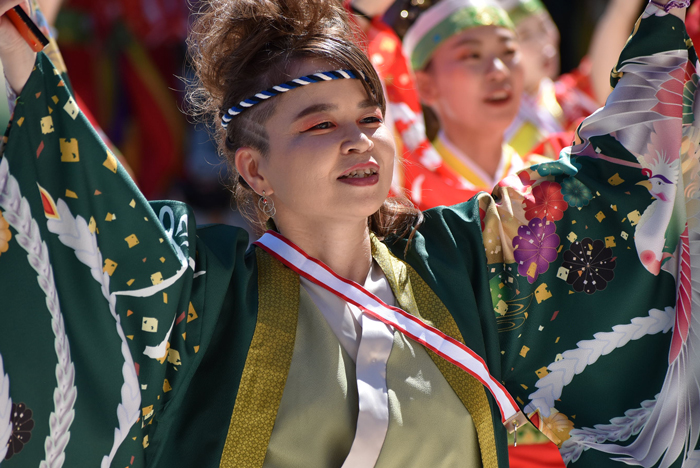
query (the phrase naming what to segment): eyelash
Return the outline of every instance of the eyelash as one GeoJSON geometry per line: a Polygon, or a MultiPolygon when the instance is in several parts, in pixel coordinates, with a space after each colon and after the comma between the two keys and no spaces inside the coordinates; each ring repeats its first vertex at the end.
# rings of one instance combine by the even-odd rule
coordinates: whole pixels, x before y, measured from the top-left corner
{"type": "MultiPolygon", "coordinates": [[[[360,119],[360,123],[368,124],[375,123],[383,123],[383,119],[377,116],[371,116],[360,119]],[[371,119],[373,121],[367,121],[371,119]]],[[[326,122],[322,122],[307,129],[306,131],[319,130],[326,130],[332,127],[321,127],[327,125],[335,125],[331,122],[327,121],[326,122]]]]}
{"type": "Polygon", "coordinates": [[[332,123],[327,121],[328,122],[323,122],[318,124],[314,126],[309,128],[308,130],[324,130],[331,127],[327,127],[321,128],[321,126],[328,124],[328,125],[332,125],[332,123]]]}
{"type": "Polygon", "coordinates": [[[368,123],[383,123],[383,119],[382,118],[375,115],[364,118],[364,119],[361,120],[361,122],[368,123]],[[371,119],[373,119],[373,121],[371,122],[364,122],[371,119]]]}

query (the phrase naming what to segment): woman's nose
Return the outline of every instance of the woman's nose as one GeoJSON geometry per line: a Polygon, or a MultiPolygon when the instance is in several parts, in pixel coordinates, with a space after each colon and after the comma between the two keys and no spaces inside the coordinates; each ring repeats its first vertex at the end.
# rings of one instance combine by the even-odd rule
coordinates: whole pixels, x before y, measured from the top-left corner
{"type": "Polygon", "coordinates": [[[508,76],[509,70],[508,66],[503,62],[500,57],[494,57],[488,64],[487,74],[493,79],[502,79],[508,76]]]}
{"type": "Polygon", "coordinates": [[[342,144],[341,149],[344,154],[355,153],[363,153],[372,150],[374,146],[373,141],[364,132],[359,129],[353,129],[348,135],[342,144]]]}

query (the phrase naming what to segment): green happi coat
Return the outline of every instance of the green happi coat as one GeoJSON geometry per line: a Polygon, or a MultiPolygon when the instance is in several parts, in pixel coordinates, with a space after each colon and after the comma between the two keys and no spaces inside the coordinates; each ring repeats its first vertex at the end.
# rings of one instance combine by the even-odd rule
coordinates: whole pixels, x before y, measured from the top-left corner
{"type": "MultiPolygon", "coordinates": [[[[45,55],[39,54],[35,69],[18,100],[0,157],[0,451],[3,467],[38,466],[42,460],[70,466],[263,466],[288,381],[305,300],[298,276],[249,242],[243,230],[224,226],[196,227],[189,207],[175,202],[147,203],[81,114],[63,80],[45,55]]],[[[635,457],[647,466],[680,466],[685,458],[696,460],[698,405],[697,313],[691,300],[694,245],[700,225],[698,162],[695,152],[700,138],[693,116],[696,89],[695,56],[681,22],[650,5],[627,46],[613,75],[616,88],[605,109],[583,123],[575,146],[558,161],[537,166],[503,182],[495,192],[456,206],[432,209],[408,248],[405,239],[373,239],[373,257],[385,274],[399,306],[466,344],[483,358],[496,378],[502,380],[535,425],[560,445],[565,461],[572,466],[623,466],[615,459],[635,457]]],[[[483,467],[507,467],[506,435],[495,400],[476,380],[429,352],[431,360],[471,417],[483,467]]],[[[430,451],[429,443],[412,450],[430,451]]],[[[326,369],[333,380],[337,369],[326,369]]]]}

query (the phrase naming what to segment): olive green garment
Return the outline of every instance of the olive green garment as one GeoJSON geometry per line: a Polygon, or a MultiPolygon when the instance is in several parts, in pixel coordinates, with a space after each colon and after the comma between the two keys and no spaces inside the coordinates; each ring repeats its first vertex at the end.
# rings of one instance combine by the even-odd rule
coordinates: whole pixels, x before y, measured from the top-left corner
{"type": "MultiPolygon", "coordinates": [[[[298,466],[325,468],[342,466],[354,439],[358,412],[358,401],[354,362],[339,342],[323,315],[302,286],[300,293],[300,304],[293,358],[263,466],[267,468],[298,466]]],[[[390,417],[388,431],[375,467],[380,468],[410,466],[462,466],[466,468],[482,466],[475,428],[467,411],[421,345],[395,331],[394,343],[387,365],[387,381],[390,417]]],[[[333,294],[322,289],[327,296],[333,294]]]]}

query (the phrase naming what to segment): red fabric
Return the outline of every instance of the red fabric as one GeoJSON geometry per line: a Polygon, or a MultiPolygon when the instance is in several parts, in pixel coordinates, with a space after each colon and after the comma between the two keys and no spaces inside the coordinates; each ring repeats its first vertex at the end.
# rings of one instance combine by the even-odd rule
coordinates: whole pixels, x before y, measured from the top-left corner
{"type": "Polygon", "coordinates": [[[696,1],[689,7],[686,13],[686,27],[688,34],[693,42],[696,48],[700,45],[700,2],[696,1]]]}
{"type": "Polygon", "coordinates": [[[122,151],[131,168],[144,195],[149,199],[165,197],[174,177],[179,175],[183,154],[182,141],[186,120],[178,109],[179,93],[170,91],[181,87],[175,76],[180,73],[182,41],[186,35],[187,10],[185,4],[168,6],[164,0],[135,4],[133,0],[118,0],[114,2],[95,2],[91,0],[68,0],[64,9],[78,17],[83,28],[76,32],[68,31],[59,35],[64,59],[71,73],[73,89],[82,96],[88,108],[94,112],[96,119],[122,151]],[[111,50],[109,59],[105,59],[105,50],[111,50]]]}
{"type": "MultiPolygon", "coordinates": [[[[121,0],[124,18],[130,29],[140,40],[149,45],[174,44],[182,43],[186,37],[189,13],[188,2],[165,0],[149,0],[145,3],[141,0],[121,0]]],[[[108,4],[113,2],[103,2],[108,4]]]]}
{"type": "Polygon", "coordinates": [[[461,187],[461,177],[444,164],[433,170],[429,170],[424,165],[410,163],[410,153],[408,156],[409,162],[405,163],[405,187],[407,191],[406,195],[414,201],[419,209],[424,210],[437,206],[458,204],[468,200],[478,193],[484,190],[490,190],[490,188],[482,188],[472,189],[461,187]],[[413,186],[420,184],[421,195],[419,201],[413,196],[412,189],[417,192],[420,188],[413,186]]]}
{"type": "MultiPolygon", "coordinates": [[[[61,54],[67,66],[69,73],[70,82],[76,95],[80,95],[85,106],[80,105],[81,111],[85,108],[90,109],[99,116],[101,107],[99,90],[96,84],[98,81],[98,71],[94,64],[94,58],[97,52],[88,47],[77,47],[73,44],[61,44],[61,54]]],[[[89,119],[91,123],[95,124],[96,120],[89,119]]]]}
{"type": "Polygon", "coordinates": [[[90,21],[94,23],[91,32],[101,39],[105,39],[110,35],[117,24],[124,23],[139,40],[151,46],[166,44],[180,45],[185,39],[187,34],[189,11],[186,2],[175,2],[167,0],[150,0],[146,2],[139,0],[116,0],[106,1],[84,0],[67,0],[65,6],[70,10],[80,12],[89,16],[90,21]]]}
{"type": "Polygon", "coordinates": [[[591,64],[587,57],[584,57],[578,68],[566,74],[561,75],[555,83],[555,92],[556,98],[562,109],[564,116],[564,130],[573,130],[587,117],[600,107],[596,100],[590,77],[591,64]]]}
{"type": "MultiPolygon", "coordinates": [[[[162,108],[161,104],[146,83],[137,69],[139,65],[132,62],[129,57],[125,56],[121,64],[122,72],[125,78],[124,83],[127,88],[134,120],[139,131],[138,146],[139,161],[138,174],[139,186],[143,194],[150,199],[156,198],[165,193],[174,176],[178,174],[182,158],[181,135],[177,135],[169,125],[164,113],[168,110],[162,108]]],[[[178,111],[173,104],[173,112],[178,111]]]]}
{"type": "Polygon", "coordinates": [[[511,468],[566,468],[559,451],[555,444],[550,442],[545,444],[519,445],[517,447],[509,446],[509,459],[511,468]]]}
{"type": "Polygon", "coordinates": [[[415,84],[412,79],[407,62],[404,56],[400,39],[390,27],[378,19],[374,19],[371,27],[367,34],[367,53],[375,68],[385,84],[389,101],[395,103],[405,103],[415,112],[422,111],[415,84]]]}
{"type": "Polygon", "coordinates": [[[562,132],[553,134],[546,138],[531,150],[528,158],[535,156],[543,156],[554,160],[559,159],[559,155],[561,150],[572,145],[575,139],[576,134],[572,131],[568,132],[562,132]]]}

